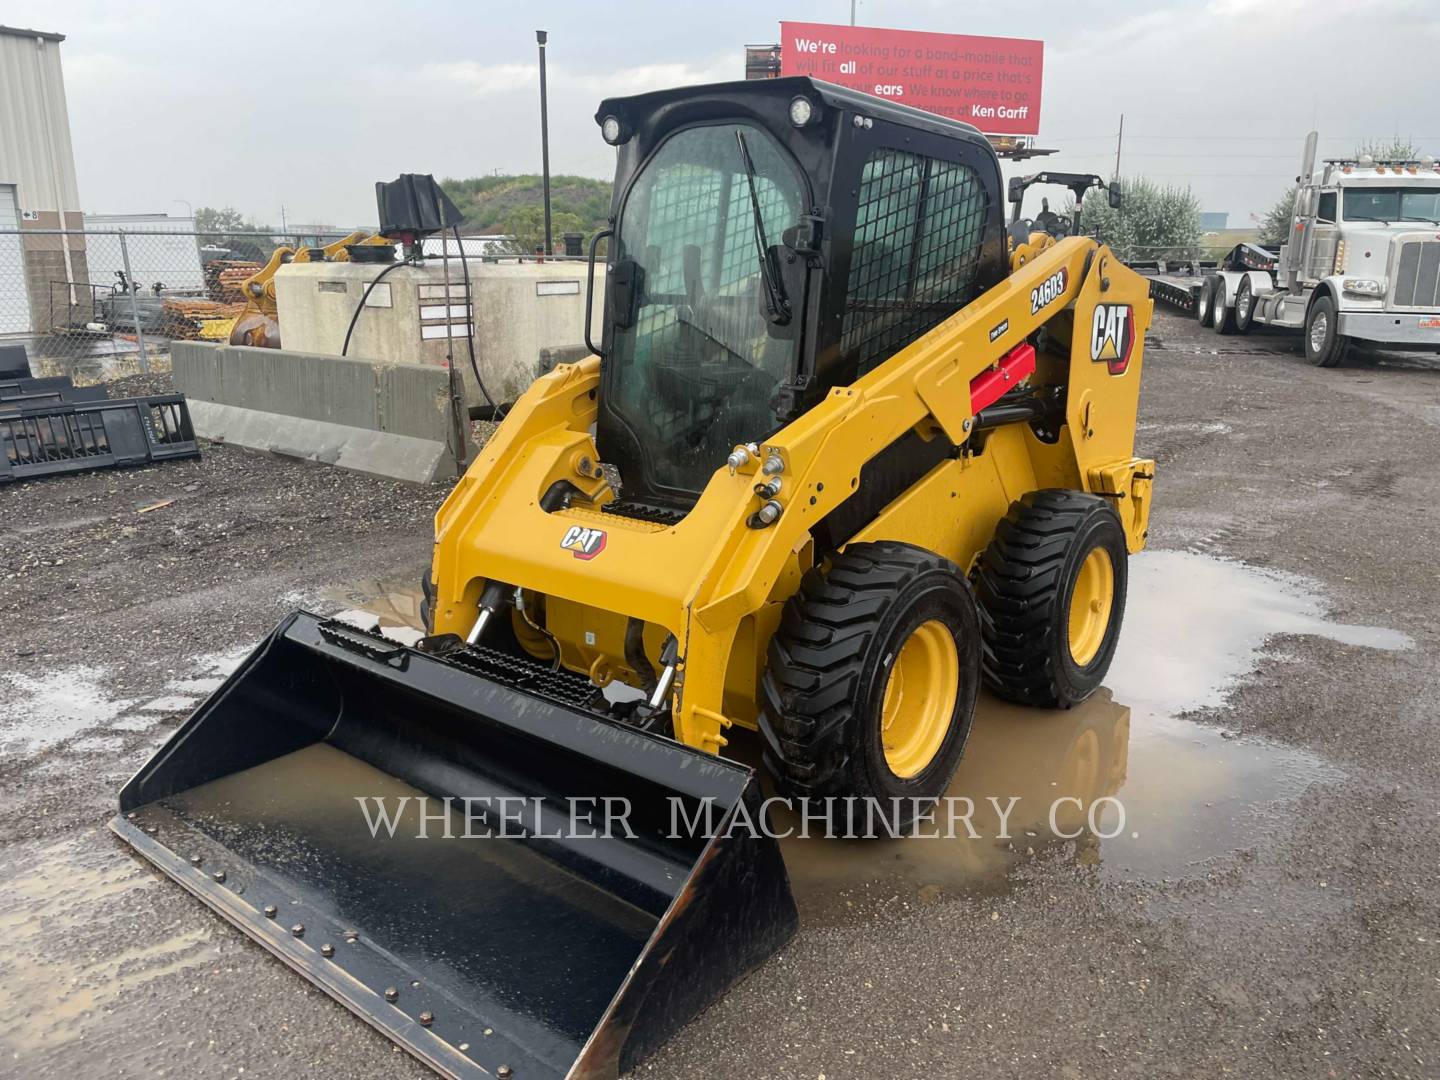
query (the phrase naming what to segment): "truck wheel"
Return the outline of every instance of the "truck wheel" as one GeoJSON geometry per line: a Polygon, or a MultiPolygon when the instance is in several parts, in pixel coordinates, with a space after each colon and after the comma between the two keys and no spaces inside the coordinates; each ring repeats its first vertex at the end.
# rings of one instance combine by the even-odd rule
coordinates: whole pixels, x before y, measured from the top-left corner
{"type": "Polygon", "coordinates": [[[879,799],[875,812],[904,829],[919,815],[918,803],[944,794],[960,761],[972,725],[980,677],[979,616],[971,588],[960,569],[945,558],[909,544],[885,541],[852,545],[834,557],[828,570],[812,569],[784,609],[781,624],[770,641],[761,688],[761,727],[766,765],[782,794],[810,799],[860,797],[854,804],[832,804],[834,827],[851,834],[867,832],[866,798],[879,799]]]}
{"type": "Polygon", "coordinates": [[[1348,341],[1338,333],[1338,319],[1333,299],[1327,295],[1322,295],[1314,300],[1307,311],[1304,330],[1304,346],[1307,360],[1316,366],[1328,368],[1339,366],[1343,361],[1348,350],[1348,341]]]}
{"type": "Polygon", "coordinates": [[[1028,493],[1012,505],[981,560],[975,576],[977,596],[981,606],[983,641],[982,663],[985,680],[1002,696],[1022,704],[1066,708],[1087,698],[1103,682],[1118,642],[1127,590],[1127,546],[1123,528],[1113,507],[1100,497],[1072,490],[1044,490],[1028,493]]]}
{"type": "Polygon", "coordinates": [[[1229,335],[1235,333],[1235,317],[1233,308],[1227,307],[1226,302],[1227,292],[1225,280],[1217,276],[1212,298],[1212,307],[1211,326],[1218,334],[1229,335]]]}
{"type": "Polygon", "coordinates": [[[1253,323],[1253,315],[1256,301],[1249,277],[1247,276],[1241,279],[1236,289],[1234,305],[1234,327],[1237,333],[1243,335],[1248,333],[1253,323]]]}
{"type": "Polygon", "coordinates": [[[1203,327],[1210,327],[1217,278],[1213,276],[1207,276],[1202,282],[1196,301],[1196,315],[1199,325],[1203,327]]]}

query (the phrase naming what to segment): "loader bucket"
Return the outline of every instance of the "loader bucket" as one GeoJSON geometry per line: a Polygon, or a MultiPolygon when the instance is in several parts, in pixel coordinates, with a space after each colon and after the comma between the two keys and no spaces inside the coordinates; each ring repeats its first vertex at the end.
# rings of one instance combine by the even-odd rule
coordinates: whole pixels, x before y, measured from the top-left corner
{"type": "Polygon", "coordinates": [[[758,822],[761,799],[751,770],[602,717],[587,706],[594,688],[584,679],[486,649],[470,649],[443,659],[301,612],[289,616],[123,789],[112,829],[143,856],[285,962],[446,1077],[612,1077],[638,1062],[789,938],[797,914],[778,847],[772,838],[728,826],[745,814],[758,822]]]}

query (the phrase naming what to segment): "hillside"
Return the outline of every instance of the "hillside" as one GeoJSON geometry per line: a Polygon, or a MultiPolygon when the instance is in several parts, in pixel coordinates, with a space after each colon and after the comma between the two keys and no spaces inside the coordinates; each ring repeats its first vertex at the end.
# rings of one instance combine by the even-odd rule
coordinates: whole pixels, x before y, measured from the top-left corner
{"type": "MultiPolygon", "coordinates": [[[[542,205],[542,178],[537,174],[497,175],[459,179],[447,178],[442,181],[442,187],[465,216],[465,225],[477,232],[505,232],[504,224],[516,211],[542,205]]],[[[577,176],[560,175],[551,177],[552,216],[567,214],[579,219],[582,231],[588,234],[604,227],[609,210],[611,195],[611,181],[577,176]]]]}

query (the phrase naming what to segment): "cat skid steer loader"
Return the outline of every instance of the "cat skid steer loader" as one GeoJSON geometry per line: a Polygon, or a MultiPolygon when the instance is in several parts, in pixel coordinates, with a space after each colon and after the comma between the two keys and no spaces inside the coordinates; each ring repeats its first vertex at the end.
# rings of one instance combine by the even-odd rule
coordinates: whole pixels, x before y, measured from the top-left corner
{"type": "Polygon", "coordinates": [[[1154,465],[1132,452],[1143,341],[1152,311],[1145,282],[1090,238],[1037,235],[1008,250],[1001,171],[989,143],[971,127],[802,77],[679,89],[604,101],[596,120],[619,156],[605,273],[606,310],[593,356],[544,375],[522,395],[439,511],[425,603],[429,635],[413,649],[301,611],[289,616],[123,789],[114,831],[169,875],[288,964],[448,1077],[606,1077],[628,1069],[786,941],[798,918],[777,843],[766,834],[758,772],[725,756],[746,729],[778,793],[832,809],[837,831],[875,807],[902,828],[944,792],[965,747],[981,679],[1021,703],[1065,708],[1098,687],[1114,652],[1125,598],[1127,556],[1145,543],[1154,465]]]}

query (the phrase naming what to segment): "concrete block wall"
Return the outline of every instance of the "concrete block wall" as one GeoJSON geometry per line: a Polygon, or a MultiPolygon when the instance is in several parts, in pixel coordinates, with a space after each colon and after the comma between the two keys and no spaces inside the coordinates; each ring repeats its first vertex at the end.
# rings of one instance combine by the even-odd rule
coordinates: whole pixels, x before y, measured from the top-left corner
{"type": "MultiPolygon", "coordinates": [[[[298,352],[178,341],[171,346],[176,389],[186,394],[198,435],[419,482],[456,477],[464,466],[455,453],[457,426],[451,402],[448,372],[443,368],[396,365],[298,352]]],[[[458,426],[465,443],[461,456],[467,463],[476,453],[467,421],[458,426]]]]}

